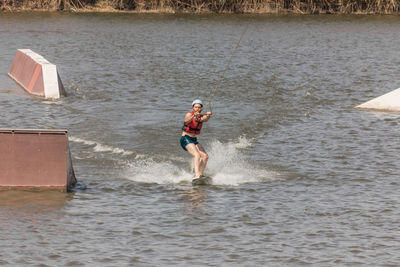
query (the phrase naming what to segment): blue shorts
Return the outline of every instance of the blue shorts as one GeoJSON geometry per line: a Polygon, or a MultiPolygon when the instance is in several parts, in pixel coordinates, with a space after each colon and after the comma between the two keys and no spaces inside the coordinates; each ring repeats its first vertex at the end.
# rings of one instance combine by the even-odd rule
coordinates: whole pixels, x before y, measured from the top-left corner
{"type": "Polygon", "coordinates": [[[197,138],[195,137],[191,137],[187,135],[185,135],[181,137],[180,140],[181,147],[186,151],[187,151],[186,146],[191,143],[195,144],[196,146],[198,143],[197,138]]]}

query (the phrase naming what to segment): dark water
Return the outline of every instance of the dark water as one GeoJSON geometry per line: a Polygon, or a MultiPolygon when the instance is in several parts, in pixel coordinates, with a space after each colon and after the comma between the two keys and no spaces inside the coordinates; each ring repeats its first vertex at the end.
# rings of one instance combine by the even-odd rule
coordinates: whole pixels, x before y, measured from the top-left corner
{"type": "Polygon", "coordinates": [[[399,136],[399,114],[358,111],[352,107],[399,87],[400,45],[400,18],[396,16],[199,16],[183,15],[0,13],[0,99],[2,128],[60,128],[69,130],[71,151],[77,179],[89,189],[67,194],[52,192],[0,192],[0,264],[14,266],[198,266],[397,265],[400,259],[399,136]],[[55,101],[41,101],[27,95],[6,76],[17,48],[29,48],[56,64],[69,96],[55,101]],[[212,103],[214,115],[205,126],[199,139],[211,156],[206,173],[214,177],[212,187],[191,187],[191,159],[179,146],[180,127],[193,99],[200,98],[207,101],[215,85],[219,88],[212,103]],[[223,81],[219,79],[239,38],[248,23],[248,27],[223,81]]]}

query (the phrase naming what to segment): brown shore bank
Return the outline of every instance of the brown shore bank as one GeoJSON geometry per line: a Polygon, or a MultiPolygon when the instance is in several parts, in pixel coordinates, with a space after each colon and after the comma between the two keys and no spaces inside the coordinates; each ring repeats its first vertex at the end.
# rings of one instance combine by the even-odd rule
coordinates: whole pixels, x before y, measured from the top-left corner
{"type": "Polygon", "coordinates": [[[30,0],[0,0],[0,10],[13,12],[24,11],[57,11],[80,12],[122,12],[145,13],[254,13],[275,14],[282,13],[305,14],[399,14],[400,0],[292,0],[40,0],[36,1],[30,0]]]}

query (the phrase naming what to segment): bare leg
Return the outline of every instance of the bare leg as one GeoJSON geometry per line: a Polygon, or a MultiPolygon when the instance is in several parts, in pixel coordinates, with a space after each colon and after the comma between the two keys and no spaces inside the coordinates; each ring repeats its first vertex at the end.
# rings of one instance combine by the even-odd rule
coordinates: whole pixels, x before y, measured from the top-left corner
{"type": "Polygon", "coordinates": [[[205,150],[199,142],[196,146],[200,155],[201,159],[199,166],[199,169],[200,175],[203,175],[205,169],[207,164],[208,158],[209,158],[208,155],[205,150]]]}
{"type": "Polygon", "coordinates": [[[186,146],[187,151],[193,156],[193,163],[195,171],[195,178],[199,178],[201,176],[200,167],[200,161],[201,155],[200,157],[199,149],[192,143],[191,143],[186,146]]]}

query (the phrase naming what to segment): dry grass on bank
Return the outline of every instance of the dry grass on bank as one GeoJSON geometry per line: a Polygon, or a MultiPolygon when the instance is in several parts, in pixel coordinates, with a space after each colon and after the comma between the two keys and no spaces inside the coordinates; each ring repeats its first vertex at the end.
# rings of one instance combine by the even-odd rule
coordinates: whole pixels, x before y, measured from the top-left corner
{"type": "Polygon", "coordinates": [[[150,12],[155,13],[286,13],[309,14],[327,13],[330,14],[399,14],[400,0],[35,0],[0,0],[0,10],[5,11],[15,11],[34,10],[57,11],[86,12],[131,12],[146,13],[150,12]]]}

